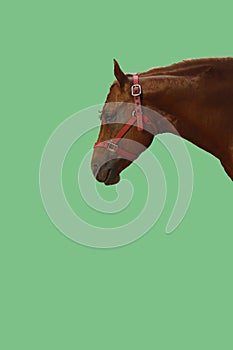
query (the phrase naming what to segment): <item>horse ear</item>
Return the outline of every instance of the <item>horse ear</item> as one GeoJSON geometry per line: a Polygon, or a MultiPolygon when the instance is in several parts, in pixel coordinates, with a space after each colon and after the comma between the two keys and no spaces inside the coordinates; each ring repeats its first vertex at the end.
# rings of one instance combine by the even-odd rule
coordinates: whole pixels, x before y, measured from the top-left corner
{"type": "Polygon", "coordinates": [[[117,61],[114,58],[114,74],[116,78],[120,84],[121,88],[122,87],[128,82],[129,82],[129,79],[128,78],[121,69],[117,61]]]}

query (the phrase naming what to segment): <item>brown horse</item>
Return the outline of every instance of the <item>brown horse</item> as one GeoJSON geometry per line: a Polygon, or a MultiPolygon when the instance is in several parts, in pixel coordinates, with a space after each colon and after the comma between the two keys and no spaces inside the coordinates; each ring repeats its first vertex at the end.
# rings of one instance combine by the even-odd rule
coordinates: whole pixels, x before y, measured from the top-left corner
{"type": "Polygon", "coordinates": [[[188,140],[205,150],[209,152],[220,160],[227,174],[233,181],[233,57],[211,58],[187,60],[170,66],[155,68],[136,75],[124,74],[118,63],[114,59],[114,72],[116,80],[111,87],[101,114],[102,123],[97,143],[95,145],[92,161],[92,171],[97,180],[108,185],[117,183],[120,179],[119,173],[125,168],[145,149],[150,145],[155,135],[167,132],[175,133],[188,140]]]}

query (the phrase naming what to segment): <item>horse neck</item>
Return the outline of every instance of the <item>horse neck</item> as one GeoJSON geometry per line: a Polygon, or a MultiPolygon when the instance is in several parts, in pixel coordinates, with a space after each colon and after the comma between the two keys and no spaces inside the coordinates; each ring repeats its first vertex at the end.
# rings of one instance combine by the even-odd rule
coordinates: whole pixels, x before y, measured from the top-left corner
{"type": "Polygon", "coordinates": [[[221,147],[218,143],[219,135],[219,129],[218,127],[219,119],[212,114],[210,119],[211,107],[211,101],[204,101],[205,92],[200,86],[201,76],[195,76],[185,77],[181,76],[165,76],[143,77],[140,79],[143,91],[143,104],[147,107],[159,113],[163,116],[162,120],[166,120],[166,123],[160,122],[159,127],[159,133],[169,132],[178,134],[189,141],[218,157],[219,157],[222,151],[221,147]]]}

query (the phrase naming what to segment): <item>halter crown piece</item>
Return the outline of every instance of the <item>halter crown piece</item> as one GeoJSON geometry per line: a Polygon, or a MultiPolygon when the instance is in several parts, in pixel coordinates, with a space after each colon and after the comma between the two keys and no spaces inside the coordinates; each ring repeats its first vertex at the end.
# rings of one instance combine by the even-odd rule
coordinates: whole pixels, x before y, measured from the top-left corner
{"type": "Polygon", "coordinates": [[[141,85],[139,83],[139,78],[136,73],[133,77],[133,84],[131,87],[131,95],[133,96],[135,109],[133,110],[131,118],[128,120],[127,124],[124,125],[113,139],[107,141],[97,142],[94,144],[94,148],[98,147],[102,147],[112,152],[114,152],[132,161],[136,159],[139,154],[134,154],[127,151],[119,147],[119,142],[132,126],[137,122],[137,131],[143,131],[143,122],[148,125],[152,126],[156,135],[157,131],[157,128],[155,124],[151,122],[149,118],[142,113],[141,97],[142,91],[141,85]]]}

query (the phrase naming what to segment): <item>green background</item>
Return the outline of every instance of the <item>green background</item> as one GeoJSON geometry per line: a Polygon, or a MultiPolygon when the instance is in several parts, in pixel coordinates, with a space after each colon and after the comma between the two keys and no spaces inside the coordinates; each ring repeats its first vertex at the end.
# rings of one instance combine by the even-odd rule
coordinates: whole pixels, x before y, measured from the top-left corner
{"type": "MultiPolygon", "coordinates": [[[[103,102],[113,78],[112,58],[117,58],[126,72],[144,71],[152,67],[170,64],[186,58],[212,56],[232,56],[232,5],[230,1],[215,3],[211,1],[142,2],[110,1],[87,2],[69,1],[14,1],[1,4],[1,129],[1,152],[2,156],[1,177],[2,214],[1,219],[1,327],[0,348],[5,349],[161,349],[231,349],[233,345],[232,333],[233,295],[232,270],[232,200],[233,190],[232,183],[216,159],[187,142],[193,162],[195,179],[193,196],[188,213],[181,224],[171,236],[163,233],[176,196],[175,170],[170,166],[169,157],[157,142],[151,147],[166,171],[169,193],[164,212],[155,227],[141,239],[125,247],[107,250],[90,248],[76,244],[61,234],[50,221],[43,207],[39,192],[38,178],[39,164],[43,148],[53,130],[70,115],[86,107],[103,102]]],[[[79,206],[71,192],[75,185],[72,161],[79,148],[75,146],[64,170],[64,180],[67,193],[73,205],[79,206]]],[[[97,135],[97,129],[84,143],[92,145],[97,135]]],[[[114,196],[114,189],[100,189],[108,197],[114,196]]],[[[123,175],[130,179],[135,170],[134,166],[123,175]]]]}

